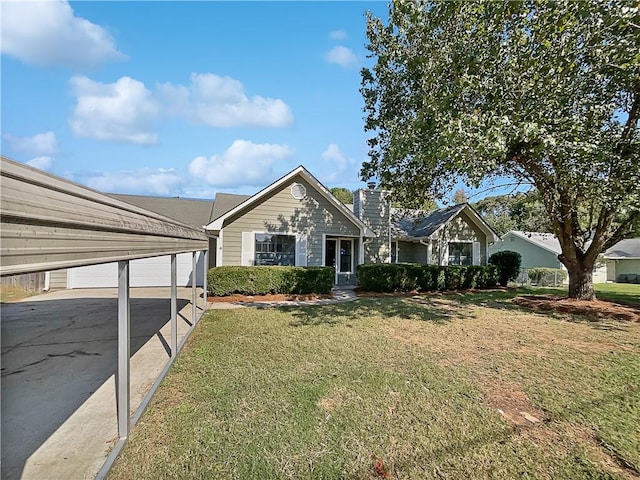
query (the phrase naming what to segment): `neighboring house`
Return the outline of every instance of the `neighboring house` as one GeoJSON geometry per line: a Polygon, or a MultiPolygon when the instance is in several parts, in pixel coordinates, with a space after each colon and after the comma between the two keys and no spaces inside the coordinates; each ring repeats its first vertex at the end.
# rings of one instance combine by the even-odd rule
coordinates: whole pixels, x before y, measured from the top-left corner
{"type": "MultiPolygon", "coordinates": [[[[115,198],[179,221],[186,224],[200,229],[211,220],[213,202],[209,200],[187,199],[176,197],[171,198],[135,195],[109,194],[115,198]]],[[[92,288],[117,287],[117,262],[96,265],[80,267],[47,272],[49,289],[68,288],[92,288]]],[[[130,261],[130,283],[132,287],[170,286],[170,256],[162,256],[130,261]]],[[[191,286],[192,258],[192,253],[177,254],[177,282],[179,286],[191,286]]],[[[204,256],[199,252],[197,259],[197,285],[203,285],[203,268],[204,256]]]]}
{"type": "MultiPolygon", "coordinates": [[[[370,184],[368,188],[356,190],[352,206],[343,204],[304,167],[300,166],[252,196],[218,193],[214,201],[127,195],[112,195],[119,199],[205,230],[209,236],[209,267],[228,265],[276,265],[331,266],[336,270],[335,284],[355,284],[356,265],[364,263],[384,263],[407,262],[444,265],[486,265],[489,246],[499,239],[497,235],[467,203],[431,212],[395,209],[390,206],[389,193],[370,184]]],[[[51,286],[60,288],[103,287],[116,286],[116,264],[103,264],[51,273],[51,286]]],[[[169,286],[169,257],[158,258],[132,261],[131,286],[169,286]]],[[[189,286],[192,260],[190,254],[178,255],[179,284],[189,286]]]]}
{"type": "Polygon", "coordinates": [[[501,241],[497,242],[489,248],[489,256],[500,251],[513,251],[521,254],[521,268],[526,269],[543,267],[546,268],[565,269],[564,265],[558,260],[558,256],[561,252],[560,244],[555,235],[548,233],[535,232],[509,231],[503,236],[501,241]]]}
{"type": "Polygon", "coordinates": [[[355,267],[362,263],[414,262],[420,263],[468,265],[486,263],[488,245],[499,239],[495,233],[467,203],[429,213],[425,212],[391,209],[387,191],[370,187],[355,191],[353,207],[349,208],[334,197],[329,190],[303,167],[299,167],[251,197],[244,199],[227,211],[214,218],[205,230],[217,240],[216,265],[287,265],[334,266],[336,270],[336,284],[355,283],[355,267]]]}
{"type": "Polygon", "coordinates": [[[636,283],[640,283],[640,238],[624,239],[607,250],[603,255],[606,261],[606,272],[608,281],[636,283]]]}
{"type": "MultiPolygon", "coordinates": [[[[494,244],[489,250],[489,255],[499,251],[511,250],[521,254],[521,269],[527,269],[541,267],[566,269],[558,259],[561,249],[559,242],[553,234],[549,233],[514,231],[509,231],[503,237],[501,241],[494,244]]],[[[640,278],[640,238],[621,240],[603,254],[604,261],[597,262],[593,272],[593,283],[603,283],[609,281],[620,281],[622,274],[622,281],[632,281],[636,278],[640,278]]]]}

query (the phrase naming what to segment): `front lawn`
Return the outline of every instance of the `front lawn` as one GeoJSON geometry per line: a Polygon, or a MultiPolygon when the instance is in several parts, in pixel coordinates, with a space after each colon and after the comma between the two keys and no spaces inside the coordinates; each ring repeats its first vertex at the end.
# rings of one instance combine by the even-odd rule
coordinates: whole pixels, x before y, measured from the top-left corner
{"type": "Polygon", "coordinates": [[[513,306],[506,292],[484,293],[476,295],[422,295],[404,298],[369,298],[337,305],[267,309],[212,310],[204,317],[141,420],[109,476],[113,479],[148,478],[256,479],[315,478],[329,479],[524,478],[636,478],[640,473],[640,323],[583,320],[578,317],[534,314],[513,306]]]}

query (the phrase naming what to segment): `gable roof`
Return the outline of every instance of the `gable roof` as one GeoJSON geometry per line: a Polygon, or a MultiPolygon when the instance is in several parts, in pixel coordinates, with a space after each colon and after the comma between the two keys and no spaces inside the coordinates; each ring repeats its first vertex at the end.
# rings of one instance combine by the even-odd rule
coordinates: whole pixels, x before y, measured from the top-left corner
{"type": "Polygon", "coordinates": [[[418,210],[392,209],[391,229],[393,235],[400,237],[404,237],[423,238],[431,235],[458,214],[464,208],[465,204],[460,204],[429,212],[418,210]]]}
{"type": "Polygon", "coordinates": [[[422,210],[392,209],[391,216],[391,233],[393,237],[403,239],[420,239],[429,237],[438,231],[462,212],[466,211],[473,221],[479,227],[495,242],[500,238],[495,232],[477,213],[468,203],[463,203],[428,212],[422,210]]]}
{"type": "Polygon", "coordinates": [[[212,200],[195,199],[189,199],[177,197],[161,197],[121,194],[109,194],[110,197],[129,203],[176,220],[201,230],[210,222],[214,203],[212,200]]]}
{"type": "Polygon", "coordinates": [[[631,238],[622,240],[605,251],[604,256],[608,259],[640,259],[640,238],[631,238]]]}
{"type": "MultiPolygon", "coordinates": [[[[254,195],[245,199],[229,210],[217,216],[212,218],[212,222],[205,226],[206,230],[213,231],[218,231],[224,226],[224,220],[251,207],[272,192],[277,190],[298,174],[313,187],[356,226],[360,229],[362,235],[368,237],[375,237],[375,233],[368,228],[360,219],[341,202],[320,182],[307,170],[302,165],[298,167],[258,192],[254,195]]],[[[230,198],[222,201],[233,201],[230,198]]],[[[216,197],[216,202],[218,201],[218,197],[216,197]]]]}

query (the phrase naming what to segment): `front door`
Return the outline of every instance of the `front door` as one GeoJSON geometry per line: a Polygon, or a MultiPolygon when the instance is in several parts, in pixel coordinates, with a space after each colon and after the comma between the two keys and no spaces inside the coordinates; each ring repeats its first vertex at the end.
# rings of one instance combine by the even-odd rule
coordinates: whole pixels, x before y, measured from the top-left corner
{"type": "Polygon", "coordinates": [[[327,238],[325,246],[325,266],[330,266],[335,268],[336,275],[335,282],[338,285],[346,285],[355,284],[354,263],[354,243],[353,239],[339,238],[327,238]]]}

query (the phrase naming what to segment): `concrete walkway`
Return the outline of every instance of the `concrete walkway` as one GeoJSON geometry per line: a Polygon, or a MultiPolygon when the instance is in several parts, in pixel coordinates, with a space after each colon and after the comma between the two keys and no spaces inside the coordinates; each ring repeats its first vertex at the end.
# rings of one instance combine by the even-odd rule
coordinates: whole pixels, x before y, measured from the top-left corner
{"type": "Polygon", "coordinates": [[[348,286],[342,287],[334,287],[331,292],[334,298],[310,300],[305,301],[301,300],[283,301],[262,301],[240,302],[223,302],[209,303],[208,309],[232,309],[248,307],[263,308],[290,306],[326,305],[357,300],[357,295],[355,294],[354,287],[348,286]]]}
{"type": "MultiPolygon", "coordinates": [[[[81,289],[52,292],[9,304],[2,304],[1,315],[2,366],[1,395],[1,479],[93,479],[101,467],[117,438],[115,374],[117,367],[117,289],[81,289]]],[[[170,357],[170,288],[131,288],[131,414],[135,411],[170,357]]],[[[191,288],[180,288],[178,292],[178,338],[182,339],[192,323],[191,288]]]]}

